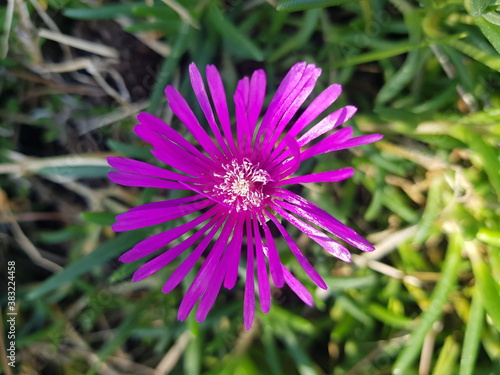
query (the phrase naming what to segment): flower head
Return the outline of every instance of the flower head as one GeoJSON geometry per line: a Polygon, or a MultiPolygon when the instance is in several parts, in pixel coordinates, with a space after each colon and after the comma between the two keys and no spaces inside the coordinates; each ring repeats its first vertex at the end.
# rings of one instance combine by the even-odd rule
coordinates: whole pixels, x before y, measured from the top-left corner
{"type": "Polygon", "coordinates": [[[189,254],[168,278],[162,290],[167,293],[177,286],[205,252],[205,260],[181,302],[177,318],[184,320],[199,300],[196,320],[204,320],[222,287],[232,289],[237,281],[240,259],[246,260],[246,271],[244,301],[244,324],[248,330],[252,325],[255,308],[254,276],[256,268],[258,291],[262,312],[270,310],[271,297],[268,269],[275,287],[283,287],[285,283],[307,304],[312,305],[312,295],[282,264],[270,226],[276,227],[303,269],[316,285],[326,290],[326,284],[309,262],[283,224],[282,220],[299,229],[335,257],[350,262],[350,252],[330,236],[332,235],[363,251],[372,251],[374,247],[354,231],[314,204],[286,189],[285,185],[339,181],[349,178],[355,170],[348,168],[299,176],[295,175],[302,161],[321,154],[374,142],[383,137],[377,134],[354,137],[350,126],[331,132],[335,128],[348,120],[356,111],[355,107],[347,106],[330,114],[314,125],[308,126],[337,99],[341,91],[340,85],[331,85],[312,101],[296,120],[292,120],[312,91],[322,70],[311,64],[297,63],[290,70],[280,85],[261,121],[259,117],[265,99],[266,75],[262,69],[239,81],[234,95],[235,125],[231,125],[224,87],[218,71],[214,66],[207,66],[208,93],[197,66],[191,63],[189,71],[193,89],[212,135],[204,129],[186,101],[173,86],[167,86],[165,92],[173,113],[180,119],[194,139],[192,143],[163,121],[147,113],[139,114],[135,133],[154,147],[150,152],[176,172],[126,158],[108,157],[109,164],[117,170],[109,173],[110,180],[123,185],[186,191],[185,197],[142,205],[117,216],[113,231],[126,231],[162,223],[196,213],[196,217],[174,228],[145,239],[121,256],[122,262],[131,262],[147,256],[170,244],[193,229],[193,234],[145,263],[133,274],[133,280],[138,281],[158,271],[190,248],[189,254]]]}

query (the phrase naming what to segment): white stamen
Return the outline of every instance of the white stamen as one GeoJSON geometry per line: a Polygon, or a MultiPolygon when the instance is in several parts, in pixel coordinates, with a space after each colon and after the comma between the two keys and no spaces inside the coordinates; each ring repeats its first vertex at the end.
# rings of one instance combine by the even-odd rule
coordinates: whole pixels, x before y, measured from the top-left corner
{"type": "Polygon", "coordinates": [[[226,174],[214,174],[214,176],[223,179],[221,183],[214,186],[214,193],[223,198],[223,202],[227,204],[233,204],[237,211],[244,211],[254,207],[260,207],[267,195],[263,193],[263,186],[272,180],[268,172],[262,169],[258,169],[259,165],[254,165],[250,160],[245,158],[240,162],[234,159],[228,164],[223,165],[226,174]]]}

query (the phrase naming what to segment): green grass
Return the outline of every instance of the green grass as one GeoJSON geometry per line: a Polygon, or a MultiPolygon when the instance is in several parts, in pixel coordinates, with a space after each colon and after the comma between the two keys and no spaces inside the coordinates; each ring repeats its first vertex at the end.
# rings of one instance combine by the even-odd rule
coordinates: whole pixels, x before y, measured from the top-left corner
{"type": "MultiPolygon", "coordinates": [[[[49,0],[46,7],[20,0],[13,9],[0,7],[5,59],[0,60],[0,198],[2,283],[7,286],[7,261],[16,263],[16,369],[3,365],[0,374],[153,374],[156,367],[169,374],[282,374],[321,375],[392,374],[479,375],[500,373],[500,25],[496,1],[412,1],[329,1],[307,0],[253,1],[178,0],[180,11],[160,2],[120,1],[93,8],[81,0],[49,0]],[[317,290],[300,269],[282,241],[277,244],[283,261],[314,296],[315,308],[306,307],[288,290],[275,289],[270,313],[257,312],[253,330],[246,332],[242,322],[243,280],[231,291],[222,291],[206,321],[198,324],[191,316],[184,323],[176,320],[178,305],[194,274],[168,295],[160,293],[162,285],[177,263],[138,283],[130,282],[132,272],[141,264],[124,265],[117,261],[118,256],[158,228],[115,235],[109,227],[116,213],[166,196],[158,189],[128,189],[111,184],[105,177],[104,156],[122,155],[154,163],[146,146],[133,133],[135,106],[168,118],[163,91],[166,84],[175,84],[190,102],[194,99],[187,74],[191,60],[201,66],[214,63],[220,70],[230,99],[238,79],[261,67],[268,73],[268,101],[288,68],[297,61],[309,61],[324,69],[315,93],[335,82],[343,84],[343,93],[331,110],[351,103],[359,108],[350,123],[358,134],[378,132],[385,135],[382,141],[347,152],[325,156],[306,166],[309,174],[353,165],[357,172],[348,182],[303,189],[306,197],[364,235],[378,247],[369,257],[354,250],[354,263],[346,264],[331,258],[312,242],[302,243],[304,252],[327,282],[329,291],[317,290]],[[118,62],[36,37],[38,30],[57,27],[65,34],[116,48],[121,54],[118,62]],[[70,67],[91,56],[104,81],[82,68],[77,72],[46,72],[62,61],[70,67]]],[[[8,308],[6,297],[1,296],[2,312],[8,308]]]]}

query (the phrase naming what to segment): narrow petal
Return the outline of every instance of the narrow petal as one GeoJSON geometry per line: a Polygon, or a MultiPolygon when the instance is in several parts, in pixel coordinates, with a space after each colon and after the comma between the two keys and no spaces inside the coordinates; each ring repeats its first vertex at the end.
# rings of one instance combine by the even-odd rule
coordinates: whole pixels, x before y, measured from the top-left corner
{"type": "Polygon", "coordinates": [[[262,70],[257,70],[253,72],[250,82],[249,95],[249,100],[247,106],[247,111],[249,124],[251,128],[251,133],[253,136],[255,129],[262,108],[265,97],[266,89],[266,73],[262,70]]]}
{"type": "Polygon", "coordinates": [[[295,88],[291,91],[289,96],[283,104],[284,112],[278,112],[274,118],[279,119],[275,126],[272,129],[272,135],[263,142],[262,150],[266,153],[270,153],[276,142],[279,138],[281,134],[292,118],[297,112],[313,90],[318,78],[321,73],[321,68],[315,68],[313,64],[306,68],[304,75],[295,88]]]}
{"type": "Polygon", "coordinates": [[[306,273],[316,285],[323,289],[327,289],[327,285],[321,277],[300,250],[290,235],[281,224],[272,214],[267,215],[276,226],[284,238],[288,245],[290,249],[306,273]]]}
{"type": "Polygon", "coordinates": [[[250,329],[253,323],[255,311],[255,301],[254,278],[254,251],[251,221],[249,218],[246,222],[247,238],[247,259],[246,278],[245,282],[244,303],[244,308],[243,317],[245,329],[248,330],[250,329]]]}
{"type": "Polygon", "coordinates": [[[127,263],[135,261],[149,255],[178,238],[197,226],[220,212],[219,207],[215,206],[209,210],[193,220],[174,228],[147,238],[144,240],[136,244],[133,248],[122,255],[119,259],[121,261],[127,263]]]}
{"type": "Polygon", "coordinates": [[[354,168],[343,168],[341,169],[335,170],[317,173],[311,174],[295,177],[288,179],[282,180],[272,184],[274,186],[278,186],[294,184],[312,183],[329,182],[334,182],[344,180],[350,178],[354,173],[354,168]]]}
{"type": "Polygon", "coordinates": [[[199,71],[195,64],[191,63],[189,67],[189,70],[191,81],[192,86],[201,108],[217,141],[222,149],[224,153],[229,153],[228,149],[223,139],[219,128],[215,121],[215,119],[205,87],[203,80],[199,71]]]}
{"type": "Polygon", "coordinates": [[[217,222],[217,218],[213,218],[199,230],[185,240],[164,253],[152,259],[137,269],[134,274],[132,280],[135,282],[143,279],[151,275],[164,267],[181,254],[188,248],[191,246],[203,236],[207,230],[214,226],[217,222]]]}
{"type": "Polygon", "coordinates": [[[269,260],[270,271],[273,281],[274,285],[279,288],[283,287],[284,281],[280,258],[275,243],[274,239],[266,222],[263,216],[259,217],[261,225],[264,231],[267,247],[264,247],[263,250],[268,258],[269,260]]]}
{"type": "Polygon", "coordinates": [[[178,312],[178,319],[182,321],[186,319],[189,314],[198,300],[210,286],[209,283],[211,277],[215,271],[224,250],[226,248],[227,242],[233,230],[236,223],[236,217],[229,216],[220,235],[216,241],[207,258],[204,262],[200,270],[193,281],[193,282],[186,292],[184,297],[181,302],[178,312]]]}
{"type": "Polygon", "coordinates": [[[215,66],[209,64],[206,69],[207,80],[211,95],[218,118],[223,130],[224,137],[233,154],[236,154],[236,147],[231,129],[231,125],[225,92],[225,89],[219,73],[215,66]]]}
{"type": "Polygon", "coordinates": [[[285,281],[299,298],[305,303],[310,306],[313,306],[313,300],[312,296],[308,290],[291,274],[285,266],[282,266],[282,271],[284,275],[285,281]]]}
{"type": "Polygon", "coordinates": [[[207,200],[202,201],[175,207],[168,210],[162,209],[151,209],[146,212],[142,211],[130,211],[117,215],[116,220],[118,221],[111,227],[115,231],[125,231],[137,229],[165,222],[185,216],[189,214],[200,210],[214,204],[214,202],[207,200]]]}
{"type": "MultiPolygon", "coordinates": [[[[341,143],[327,143],[322,141],[306,150],[305,152],[301,154],[301,159],[302,161],[306,159],[321,154],[341,150],[375,142],[383,138],[383,136],[379,134],[370,134],[349,139],[341,143]]],[[[324,140],[325,142],[329,137],[324,140]]]]}
{"type": "Polygon", "coordinates": [[[145,176],[130,173],[114,171],[110,171],[108,174],[108,178],[115,183],[125,186],[142,187],[149,187],[165,189],[182,190],[189,190],[186,186],[176,182],[145,176]]]}
{"type": "Polygon", "coordinates": [[[238,147],[243,154],[245,151],[250,149],[250,147],[253,135],[250,130],[250,127],[247,112],[247,107],[249,87],[249,81],[248,77],[246,77],[239,81],[237,85],[235,93],[233,99],[235,104],[236,122],[236,130],[238,142],[238,147]]]}
{"type": "MultiPolygon", "coordinates": [[[[342,90],[341,86],[337,84],[333,84],[326,89],[316,97],[310,105],[306,109],[295,123],[291,127],[287,134],[291,137],[295,137],[320,114],[330,106],[339,96],[342,90]]],[[[285,146],[284,144],[280,143],[273,151],[270,159],[273,160],[284,150],[285,146]]]]}
{"type": "Polygon", "coordinates": [[[163,137],[158,135],[148,127],[141,124],[136,126],[134,130],[138,136],[152,144],[156,148],[150,151],[155,157],[170,166],[190,175],[197,176],[202,174],[208,169],[212,169],[213,167],[194,155],[187,151],[177,144],[163,137]]]}
{"type": "Polygon", "coordinates": [[[237,280],[239,263],[243,237],[243,226],[244,222],[242,220],[236,224],[236,226],[234,230],[233,237],[230,242],[226,251],[230,258],[227,265],[227,269],[226,276],[224,282],[224,287],[231,290],[234,286],[237,280]]]}
{"type": "Polygon", "coordinates": [[[131,208],[129,211],[137,211],[153,209],[163,209],[172,207],[196,201],[203,199],[204,197],[200,195],[193,195],[193,196],[157,202],[154,202],[145,204],[131,208]]]}
{"type": "Polygon", "coordinates": [[[196,262],[201,256],[204,252],[215,235],[220,228],[224,220],[222,216],[200,243],[193,251],[174,271],[163,286],[162,291],[164,293],[168,293],[171,291],[183,280],[193,267],[196,262]]]}
{"type": "Polygon", "coordinates": [[[223,279],[227,272],[227,266],[229,262],[230,257],[224,254],[215,271],[215,272],[206,277],[211,277],[208,284],[209,286],[203,295],[202,295],[198,309],[196,313],[196,321],[201,322],[205,320],[208,313],[212,307],[220,291],[222,284],[223,279]]]}
{"type": "MultiPolygon", "coordinates": [[[[312,156],[316,155],[317,149],[321,149],[329,147],[333,145],[341,144],[349,139],[353,135],[353,131],[352,127],[347,127],[339,130],[333,134],[331,134],[322,140],[317,143],[313,145],[303,152],[301,154],[300,160],[302,161],[312,156]]],[[[290,150],[286,150],[282,154],[272,161],[272,165],[278,165],[284,161],[290,154],[290,150]]]]}
{"type": "Polygon", "coordinates": [[[278,181],[296,172],[300,166],[300,160],[301,158],[300,149],[295,139],[286,135],[282,142],[287,144],[287,149],[284,151],[290,156],[288,160],[282,163],[274,163],[273,167],[268,167],[269,172],[274,176],[276,181],[278,181]]]}
{"type": "Polygon", "coordinates": [[[126,172],[131,173],[153,177],[168,179],[176,181],[193,182],[199,181],[195,178],[194,178],[177,173],[173,172],[151,165],[147,163],[131,159],[120,157],[111,157],[111,156],[106,158],[110,166],[122,172],[126,172]]]}
{"type": "MultiPolygon", "coordinates": [[[[141,124],[141,127],[147,127],[150,131],[150,138],[146,139],[139,135],[143,139],[154,146],[154,141],[158,138],[164,138],[176,144],[186,151],[193,155],[198,159],[200,159],[200,163],[204,163],[211,166],[212,161],[175,130],[160,119],[148,113],[142,113],[138,114],[137,118],[141,124]],[[147,140],[152,138],[152,142],[147,140]]],[[[134,129],[134,132],[137,128],[137,125],[134,129]]]]}
{"type": "Polygon", "coordinates": [[[222,155],[220,151],[212,140],[201,126],[196,117],[187,103],[180,93],[172,86],[166,86],[165,93],[169,102],[170,107],[174,113],[192,134],[193,136],[199,143],[204,150],[211,155],[213,159],[222,159],[222,155]]]}
{"type": "Polygon", "coordinates": [[[349,252],[346,248],[335,241],[329,237],[324,233],[318,230],[312,226],[298,219],[292,215],[283,210],[276,205],[271,205],[272,208],[284,218],[293,225],[307,235],[329,253],[334,256],[346,262],[351,262],[351,256],[349,252]]]}
{"type": "Polygon", "coordinates": [[[308,63],[300,62],[293,65],[279,86],[271,101],[267,110],[264,116],[257,135],[257,141],[260,142],[260,140],[267,132],[269,137],[272,131],[271,124],[276,124],[276,120],[273,120],[280,108],[293,89],[298,83],[303,75],[308,63]]]}
{"type": "Polygon", "coordinates": [[[293,125],[288,133],[289,135],[294,137],[298,134],[313,121],[334,102],[340,95],[342,91],[341,85],[337,84],[331,85],[319,94],[306,109],[299,118],[293,125]]]}
{"type": "Polygon", "coordinates": [[[258,220],[253,219],[253,229],[255,237],[255,245],[257,265],[258,287],[261,306],[262,312],[266,313],[270,310],[271,298],[270,286],[269,281],[269,277],[267,271],[262,241],[258,224],[258,220]]]}
{"type": "Polygon", "coordinates": [[[298,195],[286,190],[277,189],[275,195],[287,201],[279,201],[279,205],[291,212],[300,216],[330,232],[344,241],[361,250],[370,252],[375,249],[370,243],[352,229],[345,225],[328,213],[317,206],[298,195]]]}
{"type": "Polygon", "coordinates": [[[313,140],[347,121],[354,115],[357,110],[357,108],[353,106],[347,106],[340,109],[331,114],[324,119],[313,127],[298,140],[299,146],[302,147],[313,140]]]}

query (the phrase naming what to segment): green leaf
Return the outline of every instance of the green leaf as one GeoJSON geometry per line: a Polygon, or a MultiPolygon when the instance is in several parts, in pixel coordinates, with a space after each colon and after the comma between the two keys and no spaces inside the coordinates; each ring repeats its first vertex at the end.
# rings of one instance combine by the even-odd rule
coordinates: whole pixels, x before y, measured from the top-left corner
{"type": "Polygon", "coordinates": [[[170,22],[179,20],[178,14],[169,7],[163,5],[145,6],[144,3],[141,3],[133,8],[133,14],[138,16],[151,18],[152,17],[161,20],[170,22]]]}
{"type": "Polygon", "coordinates": [[[446,337],[444,344],[441,350],[437,361],[433,371],[432,375],[452,375],[456,374],[456,364],[458,356],[460,351],[458,343],[454,339],[451,334],[450,336],[446,337]]]}
{"type": "MultiPolygon", "coordinates": [[[[480,17],[475,19],[476,24],[477,24],[481,31],[495,49],[496,51],[500,53],[500,26],[492,23],[482,17],[480,17]]],[[[499,70],[498,68],[495,70],[499,70]]]]}
{"type": "MultiPolygon", "coordinates": [[[[140,316],[144,313],[144,309],[151,305],[151,300],[155,297],[155,293],[150,293],[138,303],[136,304],[133,311],[127,315],[126,319],[122,322],[118,328],[114,330],[112,338],[106,341],[105,345],[99,350],[98,356],[101,361],[103,361],[113,353],[121,345],[130,337],[130,331],[137,326],[140,316]]],[[[97,373],[94,370],[101,364],[96,364],[96,366],[87,373],[89,374],[97,373]]]]}
{"type": "Polygon", "coordinates": [[[421,350],[425,337],[437,320],[441,318],[444,307],[448,300],[448,296],[455,288],[457,282],[461,257],[461,253],[463,246],[463,241],[458,233],[453,233],[450,237],[442,272],[441,277],[432,294],[429,306],[421,315],[418,325],[412,333],[408,342],[402,350],[394,365],[393,374],[398,375],[408,374],[413,363],[417,358],[421,350]]]}
{"type": "Polygon", "coordinates": [[[500,231],[496,230],[492,230],[487,228],[480,228],[477,234],[477,238],[478,240],[490,245],[500,247],[500,231]]]}
{"type": "MultiPolygon", "coordinates": [[[[475,60],[496,71],[500,71],[500,56],[490,54],[486,51],[476,46],[466,42],[458,40],[450,40],[449,45],[466,55],[475,60]]],[[[492,40],[485,34],[493,45],[497,51],[500,46],[500,37],[498,33],[496,36],[492,36],[492,40]]],[[[491,31],[492,33],[497,32],[498,28],[491,31]]],[[[477,25],[479,25],[483,22],[481,22],[477,25]]],[[[488,24],[488,25],[495,26],[490,24],[488,24]]]]}
{"type": "Polygon", "coordinates": [[[490,182],[499,199],[500,197],[500,163],[498,151],[494,146],[489,144],[479,135],[472,130],[464,126],[457,126],[451,131],[453,136],[467,144],[479,157],[490,182]]]}
{"type": "Polygon", "coordinates": [[[405,316],[401,315],[389,310],[383,306],[375,303],[368,304],[368,312],[375,318],[382,322],[386,325],[392,327],[402,329],[407,329],[413,325],[414,320],[405,316]]]}
{"type": "Polygon", "coordinates": [[[459,375],[474,375],[476,361],[481,340],[481,334],[484,322],[484,309],[480,299],[477,294],[473,294],[468,321],[465,327],[465,333],[460,363],[460,370],[459,375]]]}
{"type": "Polygon", "coordinates": [[[106,177],[111,168],[108,166],[59,166],[55,167],[44,167],[38,170],[36,173],[42,175],[54,175],[67,177],[80,178],[102,178],[106,177]]]}
{"type": "Polygon", "coordinates": [[[247,58],[251,58],[257,61],[264,61],[264,53],[255,45],[253,41],[244,34],[225,17],[215,5],[212,5],[208,13],[209,19],[212,26],[231,47],[247,58]]]}
{"type": "Polygon", "coordinates": [[[486,9],[490,4],[491,0],[465,0],[464,5],[466,9],[472,16],[477,17],[478,17],[484,13],[486,9]]]}
{"type": "Polygon", "coordinates": [[[500,15],[496,10],[492,10],[483,14],[482,17],[486,20],[495,25],[500,26],[500,15]]]}
{"type": "Polygon", "coordinates": [[[357,2],[357,0],[281,0],[276,9],[277,11],[290,12],[307,10],[317,8],[322,8],[332,6],[336,6],[341,5],[346,3],[357,2]]]}
{"type": "Polygon", "coordinates": [[[441,189],[442,181],[440,177],[437,177],[432,180],[429,190],[426,205],[421,219],[418,225],[417,231],[414,237],[414,243],[418,245],[422,245],[428,238],[430,234],[432,229],[436,223],[441,211],[441,189]]]}
{"type": "Polygon", "coordinates": [[[183,55],[187,48],[189,31],[190,30],[189,25],[183,24],[180,30],[178,37],[173,46],[171,55],[167,58],[164,59],[156,80],[150,99],[150,104],[146,111],[150,113],[155,113],[159,106],[164,95],[164,91],[165,87],[169,82],[178,66],[178,62],[183,55]]]}
{"type": "Polygon", "coordinates": [[[69,18],[81,20],[98,20],[115,19],[119,16],[129,16],[133,15],[133,7],[139,5],[143,5],[143,2],[134,2],[136,3],[124,4],[117,4],[101,6],[93,8],[68,8],[63,10],[63,15],[69,18]]]}
{"type": "Polygon", "coordinates": [[[500,288],[492,276],[492,271],[489,266],[481,257],[476,249],[471,249],[469,252],[469,256],[471,260],[474,274],[476,281],[476,292],[481,299],[482,304],[492,321],[497,330],[500,331],[500,288]]]}
{"type": "Polygon", "coordinates": [[[111,150],[115,152],[122,154],[127,157],[145,160],[151,158],[151,154],[150,149],[125,143],[110,139],[106,143],[111,150]]]}
{"type": "Polygon", "coordinates": [[[342,60],[333,64],[333,67],[336,68],[357,65],[365,63],[389,58],[403,54],[418,48],[427,47],[434,44],[445,44],[453,41],[457,42],[457,40],[466,37],[465,33],[453,35],[439,38],[431,39],[427,41],[415,44],[406,42],[398,43],[392,43],[393,47],[381,50],[374,51],[361,54],[342,60]]]}
{"type": "Polygon", "coordinates": [[[117,256],[145,237],[145,231],[139,230],[122,234],[97,247],[93,252],[69,265],[60,272],[52,276],[46,280],[40,285],[29,293],[26,298],[31,299],[38,298],[60,286],[73,281],[77,278],[85,273],[117,256]]]}
{"type": "Polygon", "coordinates": [[[161,20],[161,21],[137,23],[124,27],[124,30],[131,33],[136,33],[152,31],[160,31],[168,33],[173,33],[178,30],[180,26],[180,22],[171,21],[167,21],[161,20]]]}
{"type": "Polygon", "coordinates": [[[80,216],[86,221],[91,223],[95,223],[103,226],[107,226],[111,225],[115,223],[115,218],[116,214],[109,212],[83,212],[80,216]]]}
{"type": "Polygon", "coordinates": [[[305,13],[304,21],[300,30],[294,37],[291,37],[280,46],[268,59],[271,63],[275,61],[289,53],[295,50],[297,50],[310,41],[311,36],[318,25],[318,21],[321,14],[321,10],[312,10],[305,13]]]}

